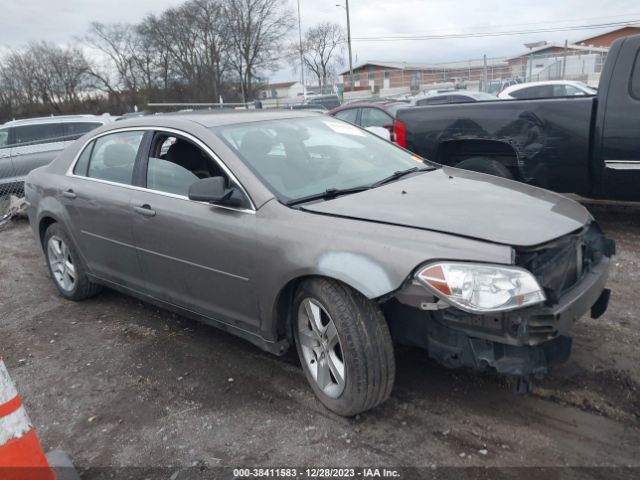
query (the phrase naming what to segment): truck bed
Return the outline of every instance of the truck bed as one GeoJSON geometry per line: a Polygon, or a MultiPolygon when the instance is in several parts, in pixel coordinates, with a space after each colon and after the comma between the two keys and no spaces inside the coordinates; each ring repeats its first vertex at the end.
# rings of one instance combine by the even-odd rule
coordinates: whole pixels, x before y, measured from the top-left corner
{"type": "Polygon", "coordinates": [[[413,152],[442,164],[455,165],[464,158],[468,158],[471,150],[476,157],[480,151],[486,156],[506,158],[515,178],[528,183],[561,192],[572,192],[586,195],[590,193],[589,168],[591,141],[590,135],[597,101],[596,97],[571,97],[561,98],[518,100],[505,100],[408,108],[399,111],[396,120],[405,125],[407,148],[413,152]]]}

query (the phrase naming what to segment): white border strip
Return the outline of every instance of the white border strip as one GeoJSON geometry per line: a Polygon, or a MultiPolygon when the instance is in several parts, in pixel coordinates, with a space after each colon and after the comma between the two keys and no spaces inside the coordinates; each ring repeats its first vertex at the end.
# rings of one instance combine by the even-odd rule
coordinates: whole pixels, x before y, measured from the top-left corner
{"type": "Polygon", "coordinates": [[[33,427],[29,418],[23,406],[20,406],[17,410],[6,416],[0,419],[0,448],[6,444],[9,441],[13,439],[18,439],[30,431],[33,427]]]}
{"type": "Polygon", "coordinates": [[[9,374],[3,361],[0,358],[0,406],[8,402],[17,396],[17,392],[13,383],[10,378],[9,374]]]}

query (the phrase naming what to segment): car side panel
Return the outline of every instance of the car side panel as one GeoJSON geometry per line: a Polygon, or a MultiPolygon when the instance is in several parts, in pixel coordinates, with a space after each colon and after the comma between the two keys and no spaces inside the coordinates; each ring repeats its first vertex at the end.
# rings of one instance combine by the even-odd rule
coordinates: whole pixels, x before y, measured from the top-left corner
{"type": "Polygon", "coordinates": [[[255,215],[154,192],[138,190],[132,194],[132,207],[148,206],[155,214],[151,216],[133,213],[133,227],[135,242],[145,279],[147,293],[155,298],[190,310],[207,317],[256,332],[259,325],[258,319],[256,285],[254,276],[256,248],[255,229],[255,215]]]}
{"type": "Polygon", "coordinates": [[[28,173],[32,170],[39,167],[47,165],[69,145],[73,142],[65,141],[63,142],[41,143],[41,144],[17,146],[12,147],[11,152],[12,163],[17,181],[23,181],[28,173]]]}
{"type": "Polygon", "coordinates": [[[317,275],[329,277],[342,281],[371,299],[382,297],[400,288],[416,268],[429,260],[442,259],[453,259],[511,264],[511,247],[427,231],[311,213],[289,208],[273,200],[260,209],[256,215],[257,255],[256,282],[259,286],[259,300],[263,335],[268,339],[275,340],[277,336],[276,313],[278,298],[286,284],[298,278],[317,275]]]}
{"type": "Polygon", "coordinates": [[[11,147],[8,146],[0,148],[0,195],[8,192],[4,190],[12,184],[16,182],[15,173],[11,159],[11,147]]]}

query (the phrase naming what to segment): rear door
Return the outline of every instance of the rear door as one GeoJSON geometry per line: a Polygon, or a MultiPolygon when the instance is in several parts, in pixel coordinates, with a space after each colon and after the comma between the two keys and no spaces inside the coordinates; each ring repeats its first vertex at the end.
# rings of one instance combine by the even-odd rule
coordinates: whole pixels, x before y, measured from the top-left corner
{"type": "Polygon", "coordinates": [[[62,124],[58,122],[50,122],[46,123],[27,125],[19,125],[12,127],[13,145],[11,151],[12,164],[18,181],[23,181],[27,174],[35,168],[49,164],[67,145],[64,138],[62,124]]]}
{"type": "Polygon", "coordinates": [[[610,82],[604,103],[600,101],[600,106],[604,105],[604,118],[600,121],[602,126],[602,145],[599,157],[595,159],[594,167],[596,171],[595,179],[600,181],[598,187],[598,194],[613,198],[640,200],[640,41],[635,37],[628,37],[624,42],[621,52],[615,64],[615,70],[610,70],[610,82]]]}
{"type": "Polygon", "coordinates": [[[155,135],[147,158],[142,161],[142,176],[138,181],[143,188],[132,192],[133,229],[148,293],[155,298],[218,321],[256,332],[259,326],[258,306],[254,280],[255,274],[254,256],[256,252],[255,227],[255,212],[249,208],[229,208],[188,200],[189,186],[199,179],[215,176],[222,176],[233,182],[222,165],[208,153],[204,145],[192,137],[159,131],[155,135]]]}
{"type": "Polygon", "coordinates": [[[91,272],[103,280],[140,292],[144,292],[144,283],[132,234],[132,219],[131,200],[134,166],[145,135],[145,131],[127,130],[102,135],[87,144],[69,173],[64,179],[65,183],[60,185],[59,199],[69,213],[73,237],[79,245],[91,272]]]}

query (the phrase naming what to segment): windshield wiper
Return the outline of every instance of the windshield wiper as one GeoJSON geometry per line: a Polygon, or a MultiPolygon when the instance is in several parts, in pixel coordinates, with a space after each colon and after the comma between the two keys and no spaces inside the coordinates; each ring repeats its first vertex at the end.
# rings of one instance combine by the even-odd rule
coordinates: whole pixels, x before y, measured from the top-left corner
{"type": "Polygon", "coordinates": [[[319,193],[303,197],[291,200],[285,203],[287,206],[291,206],[300,204],[315,200],[327,200],[335,198],[339,196],[344,195],[361,192],[367,190],[371,188],[371,186],[360,186],[356,187],[348,188],[343,189],[331,188],[319,193]]]}
{"type": "Polygon", "coordinates": [[[380,186],[391,182],[401,178],[412,173],[426,171],[430,171],[436,169],[433,167],[413,167],[408,169],[394,172],[394,173],[387,177],[370,185],[371,188],[375,188],[380,186]]]}

